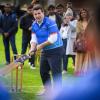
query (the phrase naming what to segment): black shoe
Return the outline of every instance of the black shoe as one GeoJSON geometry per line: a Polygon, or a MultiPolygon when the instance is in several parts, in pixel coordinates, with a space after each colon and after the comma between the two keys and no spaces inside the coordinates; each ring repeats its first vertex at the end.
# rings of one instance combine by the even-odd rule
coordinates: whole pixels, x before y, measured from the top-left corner
{"type": "Polygon", "coordinates": [[[30,68],[31,69],[36,69],[36,68],[33,63],[32,65],[31,63],[30,68]]]}

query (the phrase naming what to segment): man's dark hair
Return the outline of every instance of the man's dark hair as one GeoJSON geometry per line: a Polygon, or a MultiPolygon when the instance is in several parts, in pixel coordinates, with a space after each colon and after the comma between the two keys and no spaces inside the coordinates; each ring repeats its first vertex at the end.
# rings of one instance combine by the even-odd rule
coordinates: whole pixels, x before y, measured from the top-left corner
{"type": "Polygon", "coordinates": [[[48,10],[53,9],[55,9],[55,6],[53,5],[49,5],[48,8],[48,10]]]}
{"type": "Polygon", "coordinates": [[[26,8],[29,9],[33,9],[33,5],[30,5],[26,8]]]}
{"type": "Polygon", "coordinates": [[[39,10],[40,9],[43,13],[44,11],[44,10],[42,6],[43,5],[37,4],[33,6],[33,12],[35,10],[39,10]]]}

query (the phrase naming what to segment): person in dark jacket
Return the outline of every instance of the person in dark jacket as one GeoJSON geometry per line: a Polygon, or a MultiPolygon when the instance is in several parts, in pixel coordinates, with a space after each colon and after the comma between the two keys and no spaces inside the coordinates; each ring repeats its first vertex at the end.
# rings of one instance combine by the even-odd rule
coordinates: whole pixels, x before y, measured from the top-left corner
{"type": "MultiPolygon", "coordinates": [[[[22,49],[21,54],[25,54],[27,49],[28,45],[30,46],[31,34],[31,26],[34,20],[32,13],[32,9],[33,7],[32,5],[28,6],[27,11],[27,13],[23,16],[21,18],[20,23],[20,27],[22,30],[22,49]]],[[[35,55],[31,56],[31,58],[29,60],[29,64],[30,64],[32,69],[35,69],[35,63],[34,65],[35,55]]]]}
{"type": "Polygon", "coordinates": [[[55,6],[53,5],[49,5],[48,8],[48,17],[56,22],[56,23],[58,27],[59,30],[61,27],[62,20],[60,16],[55,12],[55,6]]]}
{"type": "Polygon", "coordinates": [[[61,16],[62,20],[63,19],[64,11],[64,6],[61,4],[57,4],[56,7],[56,11],[59,16],[61,16]]]}
{"type": "MultiPolygon", "coordinates": [[[[14,54],[17,54],[17,50],[15,42],[15,35],[18,29],[18,22],[15,14],[12,13],[11,6],[10,4],[5,4],[4,9],[5,12],[4,13],[1,18],[0,25],[0,33],[2,33],[4,46],[5,48],[6,63],[7,64],[11,63],[10,62],[10,54],[9,41],[10,43],[14,54]]],[[[13,58],[16,59],[16,57],[13,58]]]]}

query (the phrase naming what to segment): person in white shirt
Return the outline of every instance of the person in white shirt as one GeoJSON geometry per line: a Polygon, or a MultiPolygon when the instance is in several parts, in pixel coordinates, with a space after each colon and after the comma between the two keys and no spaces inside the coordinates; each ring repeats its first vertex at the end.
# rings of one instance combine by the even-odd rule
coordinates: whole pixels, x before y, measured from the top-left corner
{"type": "Polygon", "coordinates": [[[61,73],[66,73],[67,71],[67,69],[66,62],[67,64],[66,60],[67,62],[66,49],[67,45],[68,33],[70,28],[68,24],[70,20],[69,17],[70,16],[64,15],[63,20],[63,22],[61,26],[60,32],[63,42],[64,51],[63,60],[63,72],[61,73]]]}
{"type": "Polygon", "coordinates": [[[63,19],[63,23],[60,30],[61,35],[63,42],[63,44],[65,52],[63,56],[63,73],[62,71],[63,74],[67,72],[68,62],[68,58],[71,56],[73,60],[74,64],[75,62],[75,53],[73,51],[73,45],[74,41],[76,38],[76,32],[75,34],[76,30],[76,23],[77,21],[76,20],[72,20],[73,13],[68,13],[70,12],[66,13],[65,14],[63,19]]]}
{"type": "Polygon", "coordinates": [[[76,54],[73,49],[73,46],[76,39],[76,30],[77,20],[73,17],[73,13],[67,13],[68,16],[69,14],[70,20],[70,25],[69,23],[70,27],[70,30],[68,36],[67,45],[66,49],[67,61],[67,65],[68,63],[68,58],[71,57],[73,61],[73,66],[75,66],[75,56],[76,54]]]}

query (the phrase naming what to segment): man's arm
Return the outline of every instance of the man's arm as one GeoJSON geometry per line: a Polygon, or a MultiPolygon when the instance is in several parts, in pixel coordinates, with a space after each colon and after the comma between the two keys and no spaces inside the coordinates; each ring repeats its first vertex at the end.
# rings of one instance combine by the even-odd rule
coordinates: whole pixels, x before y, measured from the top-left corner
{"type": "Polygon", "coordinates": [[[31,47],[29,51],[29,53],[35,50],[36,50],[37,42],[37,38],[35,33],[32,33],[31,38],[31,42],[30,40],[31,47]]]}
{"type": "Polygon", "coordinates": [[[37,46],[37,50],[41,50],[42,49],[46,46],[48,46],[52,44],[57,41],[57,33],[56,32],[51,34],[50,35],[48,38],[48,40],[38,45],[37,46]]]}
{"type": "Polygon", "coordinates": [[[31,47],[29,51],[30,52],[34,51],[35,50],[36,50],[37,43],[33,42],[31,42],[31,47]]]}
{"type": "Polygon", "coordinates": [[[48,41],[47,41],[41,44],[37,45],[37,50],[40,50],[46,46],[53,44],[48,41]]]}

